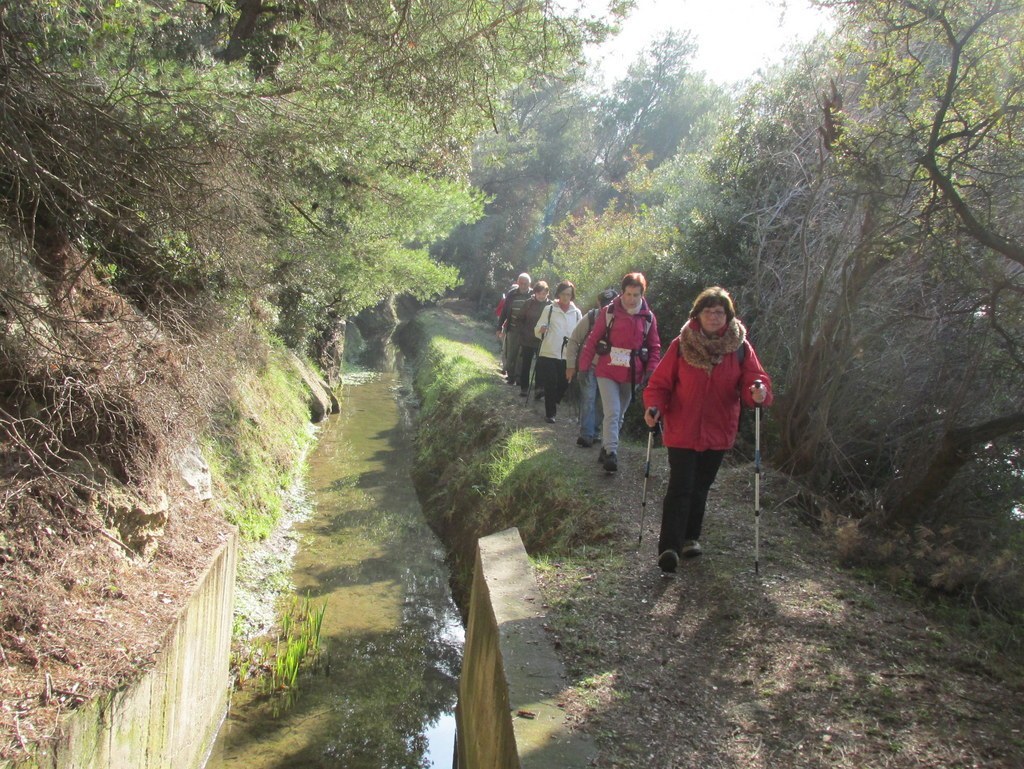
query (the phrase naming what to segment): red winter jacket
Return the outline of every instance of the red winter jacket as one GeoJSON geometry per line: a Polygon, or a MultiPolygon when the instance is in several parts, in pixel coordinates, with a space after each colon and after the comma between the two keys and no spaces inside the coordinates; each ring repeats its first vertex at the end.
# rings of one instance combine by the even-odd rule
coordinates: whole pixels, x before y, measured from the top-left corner
{"type": "Polygon", "coordinates": [[[663,443],[669,447],[698,450],[726,450],[732,447],[738,430],[741,402],[751,408],[755,406],[748,388],[759,378],[767,389],[764,406],[770,405],[773,399],[770,378],[764,370],[752,346],[745,340],[746,351],[741,365],[735,352],[727,354],[710,372],[689,364],[679,352],[680,339],[676,336],[643,393],[644,406],[657,408],[662,415],[663,443]]]}
{"type": "Polygon", "coordinates": [[[610,345],[625,350],[639,351],[644,345],[644,337],[648,319],[651,324],[646,336],[646,346],[649,356],[646,364],[635,354],[631,356],[634,372],[631,380],[630,365],[612,365],[612,355],[600,355],[595,368],[596,376],[607,378],[619,383],[630,382],[641,384],[645,373],[654,371],[660,359],[661,347],[656,320],[644,297],[637,313],[631,316],[623,306],[620,296],[598,314],[593,327],[583,346],[579,359],[581,372],[589,370],[597,342],[604,337],[607,323],[607,314],[609,310],[614,314],[610,335],[610,345]]]}

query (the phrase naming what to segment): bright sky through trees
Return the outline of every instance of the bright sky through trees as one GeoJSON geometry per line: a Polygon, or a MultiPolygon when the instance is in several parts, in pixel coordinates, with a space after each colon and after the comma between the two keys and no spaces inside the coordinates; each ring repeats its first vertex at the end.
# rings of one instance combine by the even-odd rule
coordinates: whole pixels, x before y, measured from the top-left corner
{"type": "MultiPolygon", "coordinates": [[[[761,66],[781,59],[790,44],[810,40],[819,30],[830,26],[829,17],[823,10],[813,8],[808,0],[652,0],[637,0],[637,7],[622,24],[622,31],[616,38],[590,51],[589,58],[608,81],[621,78],[637,55],[670,28],[679,31],[691,30],[699,47],[694,63],[695,69],[706,71],[712,80],[725,84],[749,77],[761,66]]],[[[584,7],[592,14],[603,13],[609,0],[583,0],[584,7]]]]}

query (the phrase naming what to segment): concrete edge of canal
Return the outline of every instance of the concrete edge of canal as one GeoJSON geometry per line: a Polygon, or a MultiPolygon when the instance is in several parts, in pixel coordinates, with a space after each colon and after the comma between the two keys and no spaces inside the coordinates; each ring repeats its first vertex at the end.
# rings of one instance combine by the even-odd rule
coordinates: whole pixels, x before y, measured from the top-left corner
{"type": "Polygon", "coordinates": [[[60,721],[60,735],[56,742],[21,764],[0,763],[0,768],[23,767],[54,769],[196,769],[204,763],[227,708],[229,689],[229,668],[233,613],[233,600],[237,555],[237,536],[230,537],[215,554],[154,657],[153,665],[129,686],[98,698],[60,721]]]}
{"type": "Polygon", "coordinates": [[[542,600],[532,566],[516,527],[479,539],[472,586],[457,711],[458,769],[581,769],[592,764],[597,747],[590,738],[571,730],[558,703],[567,684],[562,666],[545,632],[542,600]]]}

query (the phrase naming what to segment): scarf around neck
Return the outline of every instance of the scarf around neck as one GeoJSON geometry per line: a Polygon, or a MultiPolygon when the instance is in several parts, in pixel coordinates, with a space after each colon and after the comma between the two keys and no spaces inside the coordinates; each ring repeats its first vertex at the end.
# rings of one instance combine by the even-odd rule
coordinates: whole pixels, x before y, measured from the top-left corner
{"type": "Polygon", "coordinates": [[[691,320],[682,327],[679,338],[679,352],[686,362],[693,366],[704,370],[710,375],[714,366],[721,362],[725,355],[735,352],[745,342],[746,330],[738,318],[733,318],[727,325],[723,334],[713,337],[707,337],[700,328],[699,321],[691,320]]]}

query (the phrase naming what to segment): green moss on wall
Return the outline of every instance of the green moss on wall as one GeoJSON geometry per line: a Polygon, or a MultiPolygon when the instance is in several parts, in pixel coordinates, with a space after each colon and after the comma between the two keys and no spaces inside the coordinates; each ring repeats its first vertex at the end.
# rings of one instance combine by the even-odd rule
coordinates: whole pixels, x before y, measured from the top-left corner
{"type": "Polygon", "coordinates": [[[291,486],[301,466],[299,459],[313,441],[306,390],[300,375],[284,350],[270,349],[262,365],[234,383],[234,391],[216,411],[204,448],[216,490],[215,498],[227,519],[238,527],[242,538],[249,541],[265,539],[277,525],[283,512],[283,492],[291,486]]]}

